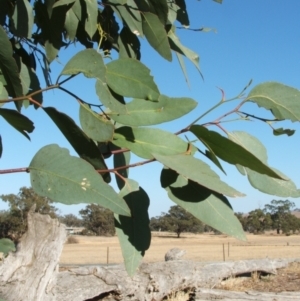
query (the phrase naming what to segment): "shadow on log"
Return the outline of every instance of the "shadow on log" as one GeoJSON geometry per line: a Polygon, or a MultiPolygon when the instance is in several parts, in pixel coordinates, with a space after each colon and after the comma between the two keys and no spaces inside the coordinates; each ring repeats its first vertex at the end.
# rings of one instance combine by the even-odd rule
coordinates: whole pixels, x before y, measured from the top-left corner
{"type": "Polygon", "coordinates": [[[119,300],[130,301],[134,300],[143,301],[160,301],[175,292],[186,291],[194,291],[194,301],[221,299],[225,301],[234,300],[300,300],[300,293],[290,294],[261,293],[255,292],[239,293],[212,289],[224,279],[236,275],[258,271],[276,274],[276,269],[286,267],[290,260],[276,260],[266,259],[231,262],[209,263],[188,261],[183,260],[142,264],[132,278],[127,275],[123,265],[108,267],[95,266],[72,268],[58,273],[58,262],[66,236],[65,227],[55,219],[30,211],[28,218],[28,232],[23,236],[16,252],[9,255],[0,266],[0,297],[6,301],[78,301],[119,300]]]}

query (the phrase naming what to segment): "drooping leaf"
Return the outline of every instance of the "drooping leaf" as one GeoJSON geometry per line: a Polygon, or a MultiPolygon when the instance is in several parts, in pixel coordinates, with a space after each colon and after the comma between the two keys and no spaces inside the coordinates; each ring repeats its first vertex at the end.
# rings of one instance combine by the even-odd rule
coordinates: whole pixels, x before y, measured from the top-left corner
{"type": "Polygon", "coordinates": [[[28,139],[30,140],[28,133],[31,133],[34,129],[34,125],[32,121],[28,118],[17,111],[12,109],[0,108],[0,116],[2,116],[7,122],[28,139]]]}
{"type": "Polygon", "coordinates": [[[273,129],[273,134],[276,136],[283,135],[292,136],[295,132],[295,130],[287,129],[279,128],[277,129],[273,129]]]}
{"type": "Polygon", "coordinates": [[[175,32],[175,28],[173,25],[172,28],[168,33],[169,41],[171,49],[177,53],[181,54],[188,58],[193,64],[197,69],[201,76],[202,76],[202,74],[200,70],[199,61],[199,55],[195,52],[191,50],[183,45],[181,43],[178,37],[176,36],[175,32]]]}
{"type": "Polygon", "coordinates": [[[114,127],[112,123],[103,116],[100,115],[91,110],[88,106],[88,105],[81,104],[80,107],[80,121],[83,131],[91,138],[96,141],[102,142],[112,140],[114,129],[114,127]]]}
{"type": "Polygon", "coordinates": [[[98,17],[98,5],[97,0],[84,0],[86,6],[86,10],[84,16],[84,20],[82,20],[81,18],[82,23],[84,21],[85,23],[85,30],[89,37],[92,39],[93,36],[97,29],[98,17]]]}
{"type": "MultiPolygon", "coordinates": [[[[63,113],[58,111],[54,108],[50,107],[43,107],[44,110],[57,126],[62,133],[69,142],[80,157],[88,162],[97,170],[102,170],[107,169],[107,167],[100,151],[92,139],[87,136],[76,124],[69,116],[63,113]]],[[[109,183],[111,179],[109,173],[106,172],[101,174],[104,180],[109,183]]]]}
{"type": "MultiPolygon", "coordinates": [[[[4,29],[0,26],[0,68],[1,70],[7,85],[6,87],[8,94],[12,97],[16,97],[23,96],[23,91],[20,78],[19,73],[18,67],[14,58],[13,59],[13,54],[11,42],[10,42],[4,29]]],[[[15,102],[17,108],[20,109],[22,104],[21,102],[15,102]]]]}
{"type": "Polygon", "coordinates": [[[270,110],[276,119],[283,120],[300,121],[300,91],[294,88],[275,82],[265,82],[254,87],[247,96],[247,100],[256,103],[260,107],[270,110]]]}
{"type": "Polygon", "coordinates": [[[0,159],[2,156],[3,151],[2,138],[0,134],[0,136],[0,159]]]}
{"type": "Polygon", "coordinates": [[[68,150],[57,145],[53,144],[44,147],[38,151],[32,160],[29,166],[31,184],[36,193],[42,196],[47,197],[56,202],[67,204],[92,203],[98,204],[113,211],[115,213],[123,215],[130,216],[130,211],[127,205],[121,197],[114,191],[112,187],[105,183],[102,178],[89,163],[79,158],[70,155],[68,150]]]}
{"type": "Polygon", "coordinates": [[[70,59],[63,69],[60,75],[74,75],[82,73],[88,78],[94,78],[99,79],[104,82],[105,82],[106,67],[105,67],[102,56],[96,50],[92,49],[86,49],[79,52],[70,59]]]}
{"type": "Polygon", "coordinates": [[[141,56],[140,49],[140,42],[136,35],[131,32],[126,26],[124,26],[120,33],[118,40],[119,50],[119,57],[122,58],[134,58],[138,60],[140,60],[141,56]]]}
{"type": "Polygon", "coordinates": [[[152,153],[157,153],[163,155],[171,155],[183,153],[187,151],[188,147],[188,143],[187,143],[177,136],[171,133],[159,129],[151,128],[133,128],[125,126],[116,129],[112,143],[120,147],[129,149],[138,156],[147,159],[153,158],[152,153]]]}
{"type": "Polygon", "coordinates": [[[168,1],[168,23],[169,25],[173,25],[177,18],[177,11],[179,10],[179,6],[172,1],[168,1]]]}
{"type": "MultiPolygon", "coordinates": [[[[0,80],[0,100],[7,100],[9,97],[7,92],[2,82],[0,80]]],[[[0,103],[0,106],[4,105],[2,104],[4,103],[0,103]]]]}
{"type": "Polygon", "coordinates": [[[127,114],[120,114],[112,112],[108,113],[111,118],[119,123],[126,125],[133,126],[140,126],[153,125],[158,124],[176,119],[188,113],[196,107],[197,102],[192,99],[188,98],[170,98],[164,95],[160,95],[157,102],[153,102],[147,101],[140,99],[135,99],[130,102],[126,105],[127,110],[127,114]]]}
{"type": "Polygon", "coordinates": [[[204,223],[212,227],[221,232],[242,240],[246,240],[246,238],[242,226],[236,217],[230,204],[225,197],[210,190],[178,174],[173,170],[164,168],[162,171],[161,176],[161,186],[167,190],[170,199],[193,215],[204,223]]]}
{"type": "MultiPolygon", "coordinates": [[[[300,189],[297,189],[296,185],[285,175],[279,171],[273,168],[274,172],[280,175],[283,180],[272,178],[266,175],[258,173],[248,168],[243,167],[238,164],[237,168],[243,175],[247,175],[249,181],[252,186],[257,189],[265,193],[272,195],[276,195],[282,197],[299,197],[300,189]]],[[[251,152],[265,164],[267,165],[267,151],[263,144],[256,138],[247,133],[243,132],[235,132],[229,134],[231,139],[247,148],[251,152]]]]}
{"type": "Polygon", "coordinates": [[[149,12],[144,12],[143,15],[143,30],[146,37],[150,45],[164,58],[169,61],[172,61],[172,55],[166,31],[163,24],[160,21],[157,15],[154,14],[149,12]]]}
{"type": "Polygon", "coordinates": [[[188,28],[190,24],[188,14],[187,12],[185,0],[175,0],[176,5],[178,5],[180,9],[177,12],[177,19],[184,27],[188,28]]]}
{"type": "Polygon", "coordinates": [[[111,7],[118,16],[128,27],[132,32],[135,35],[143,37],[142,20],[141,14],[134,0],[127,0],[127,3],[124,5],[111,5],[111,7]]]}
{"type": "Polygon", "coordinates": [[[15,2],[14,12],[12,16],[13,26],[13,31],[15,35],[21,38],[31,38],[32,31],[34,20],[33,8],[32,7],[29,1],[25,0],[19,0],[15,2]]]}
{"type": "Polygon", "coordinates": [[[189,88],[190,86],[190,84],[188,76],[185,65],[183,58],[183,57],[180,53],[176,52],[175,53],[177,58],[180,65],[182,71],[184,75],[186,81],[188,85],[189,88]]]}
{"type": "MultiPolygon", "coordinates": [[[[114,153],[113,158],[114,168],[115,168],[123,167],[129,165],[131,156],[131,152],[129,151],[124,151],[126,152],[122,152],[114,153]]],[[[129,168],[124,168],[116,171],[124,178],[128,178],[129,174],[129,168]]],[[[123,188],[125,184],[123,179],[119,179],[121,178],[116,174],[115,175],[116,181],[119,189],[121,189],[123,188]]],[[[112,150],[120,150],[122,149],[112,144],[111,145],[112,150]]]]}
{"type": "Polygon", "coordinates": [[[13,241],[7,238],[1,238],[0,241],[0,252],[4,254],[5,255],[6,255],[10,252],[12,252],[16,251],[15,245],[13,241]]]}
{"type": "Polygon", "coordinates": [[[154,158],[161,163],[167,167],[175,171],[179,174],[186,178],[191,180],[217,193],[226,195],[230,197],[239,197],[244,195],[220,180],[219,176],[204,162],[190,155],[183,154],[177,155],[171,155],[167,156],[156,153],[153,153],[154,158]]]}
{"type": "Polygon", "coordinates": [[[107,73],[106,75],[107,83],[113,91],[125,97],[129,97],[138,98],[149,100],[157,100],[159,96],[159,91],[152,77],[148,68],[140,62],[134,59],[125,58],[121,59],[115,60],[107,64],[107,73]]]}
{"type": "Polygon", "coordinates": [[[198,125],[192,125],[190,130],[197,138],[212,150],[215,154],[217,156],[223,160],[231,164],[239,164],[243,166],[247,167],[260,173],[268,175],[280,179],[281,177],[277,174],[269,167],[265,164],[253,154],[243,145],[235,142],[225,137],[214,131],[209,130],[205,127],[198,125]]]}
{"type": "Polygon", "coordinates": [[[131,213],[131,217],[128,217],[115,215],[115,226],[121,247],[125,265],[127,271],[129,276],[133,276],[151,242],[151,234],[149,226],[149,222],[148,209],[150,202],[148,195],[141,187],[138,187],[138,183],[132,180],[127,180],[126,184],[120,193],[120,197],[123,197],[130,209],[131,213]]]}
{"type": "MultiPolygon", "coordinates": [[[[76,37],[77,29],[79,21],[73,10],[74,9],[69,9],[66,14],[65,23],[65,27],[68,37],[71,40],[69,41],[74,41],[74,40],[76,37]]],[[[61,1],[59,1],[55,3],[59,3],[61,1]]]]}
{"type": "Polygon", "coordinates": [[[213,151],[207,146],[208,148],[209,149],[205,151],[205,156],[210,160],[219,168],[226,174],[226,173],[217,157],[213,151]]]}

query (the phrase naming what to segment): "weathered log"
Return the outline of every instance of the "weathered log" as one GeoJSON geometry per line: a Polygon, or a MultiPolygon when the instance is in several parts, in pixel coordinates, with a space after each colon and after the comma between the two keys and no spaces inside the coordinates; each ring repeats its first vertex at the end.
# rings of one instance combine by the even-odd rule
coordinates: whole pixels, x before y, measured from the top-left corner
{"type": "Polygon", "coordinates": [[[58,263],[66,236],[65,226],[59,223],[57,219],[52,219],[48,216],[35,213],[33,207],[28,215],[28,230],[21,239],[16,252],[9,255],[0,266],[0,297],[7,301],[52,301],[56,300],[54,290],[56,281],[56,277],[58,273],[58,263]]]}

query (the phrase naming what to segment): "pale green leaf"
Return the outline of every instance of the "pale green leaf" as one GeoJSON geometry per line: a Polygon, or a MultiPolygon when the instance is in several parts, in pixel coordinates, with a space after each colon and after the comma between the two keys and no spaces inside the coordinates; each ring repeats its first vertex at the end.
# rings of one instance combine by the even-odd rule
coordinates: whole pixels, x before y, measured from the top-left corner
{"type": "Polygon", "coordinates": [[[173,2],[172,1],[168,1],[168,22],[171,26],[176,21],[177,17],[177,12],[179,8],[179,6],[173,2]]]}
{"type": "MultiPolygon", "coordinates": [[[[7,100],[9,97],[7,92],[4,86],[3,85],[3,84],[0,80],[0,100],[7,100]]],[[[0,106],[4,105],[2,104],[4,103],[0,103],[0,106]]]]}
{"type": "Polygon", "coordinates": [[[247,96],[247,100],[256,103],[260,107],[270,110],[277,119],[282,120],[300,121],[300,91],[294,88],[275,82],[265,82],[254,87],[247,96]]]}
{"type": "Polygon", "coordinates": [[[53,8],[58,7],[56,6],[67,5],[72,4],[77,0],[59,0],[57,1],[56,1],[52,7],[53,8]]]}
{"type": "Polygon", "coordinates": [[[138,187],[138,183],[132,180],[127,180],[126,184],[120,193],[120,197],[124,198],[131,211],[131,217],[128,217],[115,215],[115,225],[123,255],[125,266],[129,276],[133,276],[143,257],[147,249],[149,248],[151,240],[151,234],[149,226],[149,222],[148,209],[150,202],[148,195],[141,187],[138,187]]]}
{"type": "Polygon", "coordinates": [[[83,131],[91,138],[96,141],[102,142],[112,140],[113,135],[114,131],[114,127],[113,124],[102,115],[100,115],[91,110],[88,105],[81,104],[80,107],[80,111],[79,115],[80,117],[80,121],[83,131]]]}
{"type": "Polygon", "coordinates": [[[280,179],[281,177],[277,174],[269,167],[265,164],[240,143],[236,143],[223,136],[216,132],[208,130],[207,128],[199,125],[192,125],[190,130],[196,137],[213,151],[216,156],[227,162],[231,164],[239,164],[243,166],[248,167],[253,170],[258,172],[264,174],[280,179]]]}
{"type": "Polygon", "coordinates": [[[0,241],[0,252],[4,254],[5,255],[6,255],[10,252],[12,252],[16,251],[15,245],[13,241],[7,238],[1,238],[0,241]]]}
{"type": "Polygon", "coordinates": [[[95,33],[97,29],[98,19],[98,5],[97,0],[84,0],[86,4],[85,26],[85,30],[91,39],[95,33]]]}
{"type": "MultiPolygon", "coordinates": [[[[73,10],[74,9],[71,9],[67,11],[65,21],[65,28],[69,39],[73,42],[76,37],[77,29],[79,21],[73,10]]],[[[57,1],[56,3],[58,3],[57,1]]]]}
{"type": "Polygon", "coordinates": [[[107,73],[106,75],[107,83],[113,91],[125,97],[129,97],[138,98],[149,100],[157,100],[159,96],[159,91],[150,73],[150,69],[137,60],[128,58],[121,59],[115,60],[107,64],[107,73]]]}
{"type": "Polygon", "coordinates": [[[188,76],[185,65],[183,58],[183,57],[180,53],[176,52],[175,53],[178,60],[182,71],[184,75],[186,81],[189,87],[190,87],[190,84],[188,76]]]}
{"type": "Polygon", "coordinates": [[[92,203],[98,204],[113,211],[115,213],[123,215],[130,216],[130,211],[124,200],[114,191],[112,187],[105,183],[102,178],[89,163],[79,158],[71,156],[68,150],[53,144],[44,147],[37,152],[29,165],[30,177],[32,187],[39,195],[47,197],[55,202],[67,204],[92,203]]]}
{"type": "Polygon", "coordinates": [[[170,199],[193,215],[207,225],[212,227],[221,232],[242,240],[246,240],[246,236],[240,223],[236,217],[229,202],[225,197],[210,190],[178,174],[174,171],[169,169],[163,169],[161,175],[161,184],[166,190],[170,199]]]}
{"type": "Polygon", "coordinates": [[[279,128],[277,129],[273,129],[273,134],[276,136],[283,135],[292,136],[295,132],[295,130],[287,129],[279,128]]]}
{"type": "Polygon", "coordinates": [[[34,123],[29,119],[25,116],[21,114],[17,111],[12,109],[0,108],[0,116],[2,116],[7,122],[28,139],[30,140],[28,133],[31,133],[34,129],[34,123]]]}
{"type": "Polygon", "coordinates": [[[149,128],[133,128],[124,126],[117,129],[114,134],[114,138],[112,143],[122,148],[126,148],[131,150],[136,155],[146,159],[150,159],[153,158],[152,153],[157,153],[163,155],[171,155],[183,153],[187,151],[188,147],[188,143],[184,141],[177,136],[171,133],[159,129],[149,128]]]}
{"type": "Polygon", "coordinates": [[[127,0],[110,0],[107,2],[114,4],[116,4],[123,5],[127,3],[127,0]]]}
{"type": "Polygon", "coordinates": [[[106,67],[105,67],[102,56],[96,50],[92,49],[86,49],[81,51],[72,57],[65,66],[62,71],[60,75],[75,75],[79,73],[83,73],[87,78],[94,78],[99,79],[103,82],[105,82],[106,67]]]}
{"type": "Polygon", "coordinates": [[[144,12],[143,15],[143,30],[146,37],[150,45],[164,58],[169,61],[172,61],[172,55],[166,31],[163,24],[160,21],[157,15],[154,14],[149,12],[144,12]]]}
{"type": "Polygon", "coordinates": [[[161,163],[167,167],[175,171],[179,174],[186,178],[191,180],[215,192],[226,195],[230,197],[239,197],[244,195],[220,180],[219,176],[204,162],[190,155],[183,154],[177,155],[168,155],[170,156],[162,155],[157,153],[153,153],[154,158],[161,163]]]}
{"type": "Polygon", "coordinates": [[[19,0],[15,2],[14,12],[12,16],[13,24],[13,26],[15,35],[21,38],[31,38],[33,25],[34,21],[33,8],[28,0],[19,0]]]}
{"type": "Polygon", "coordinates": [[[157,102],[153,102],[147,101],[140,99],[135,99],[130,102],[126,105],[127,110],[127,114],[118,114],[118,112],[109,112],[108,115],[110,117],[114,120],[121,124],[132,126],[140,126],[153,125],[158,124],[176,119],[188,113],[193,110],[197,106],[197,102],[192,99],[188,98],[170,98],[164,95],[160,95],[157,102]]]}

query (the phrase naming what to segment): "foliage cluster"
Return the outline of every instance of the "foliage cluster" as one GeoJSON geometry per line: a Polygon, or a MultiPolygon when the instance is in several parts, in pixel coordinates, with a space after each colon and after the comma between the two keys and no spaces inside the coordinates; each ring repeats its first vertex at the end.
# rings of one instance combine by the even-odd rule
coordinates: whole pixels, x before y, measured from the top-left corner
{"type": "MultiPolygon", "coordinates": [[[[242,227],[233,212],[227,197],[238,197],[244,194],[224,183],[203,159],[209,159],[221,172],[225,172],[220,160],[236,165],[241,174],[247,176],[251,185],[262,192],[283,197],[299,197],[300,191],[290,179],[268,164],[266,148],[256,138],[244,132],[228,132],[223,124],[233,116],[239,120],[263,122],[272,129],[274,135],[293,135],[293,130],[274,127],[274,123],[284,120],[300,121],[300,91],[276,82],[261,83],[247,92],[249,84],[234,98],[226,99],[222,90],[222,99],[208,111],[199,113],[199,117],[174,134],[151,126],[177,119],[195,109],[197,101],[184,97],[169,97],[161,93],[150,73],[150,69],[140,61],[142,50],[139,38],[145,37],[151,47],[166,60],[170,61],[176,56],[185,75],[184,57],[190,60],[200,72],[198,55],[181,43],[176,33],[177,27],[189,27],[190,22],[185,0],[102,0],[53,0],[2,0],[0,5],[0,102],[6,107],[0,107],[0,114],[8,123],[28,139],[35,125],[24,113],[24,108],[34,104],[37,113],[44,111],[56,125],[77,153],[78,157],[71,156],[68,150],[53,144],[45,146],[37,152],[27,168],[5,171],[0,173],[29,171],[32,186],[35,192],[54,201],[69,204],[85,203],[99,205],[114,212],[116,229],[120,242],[128,273],[132,275],[150,244],[150,237],[148,209],[150,201],[147,194],[135,180],[128,178],[130,168],[158,161],[162,167],[160,178],[162,188],[166,190],[170,199],[206,224],[239,239],[245,239],[242,227]],[[52,106],[43,106],[43,92],[56,89],[65,92],[79,104],[80,127],[71,117],[52,106]],[[86,102],[63,85],[79,74],[95,80],[95,101],[86,102]],[[59,56],[59,51],[73,43],[79,43],[87,49],[76,53],[62,69],[60,75],[52,85],[49,64],[59,56]],[[272,113],[273,120],[242,110],[243,105],[252,102],[272,113]],[[207,123],[201,119],[215,109],[229,103],[233,104],[229,111],[207,123]],[[111,175],[115,175],[119,190],[115,191],[110,185],[111,175]],[[143,158],[141,162],[130,162],[131,154],[143,158]],[[113,166],[109,168],[107,159],[113,155],[113,166]],[[42,76],[47,86],[41,88],[42,76]],[[7,108],[12,101],[16,109],[7,108]],[[217,131],[212,130],[210,126],[216,126],[217,131]]],[[[0,156],[4,144],[0,141],[0,156]]]]}
{"type": "Polygon", "coordinates": [[[252,211],[247,214],[239,213],[236,214],[242,225],[244,230],[251,233],[262,233],[268,230],[276,230],[277,234],[281,233],[285,234],[300,232],[300,218],[296,217],[292,212],[292,210],[295,206],[295,204],[288,200],[272,200],[270,204],[266,204],[263,209],[257,209],[252,211]]]}

